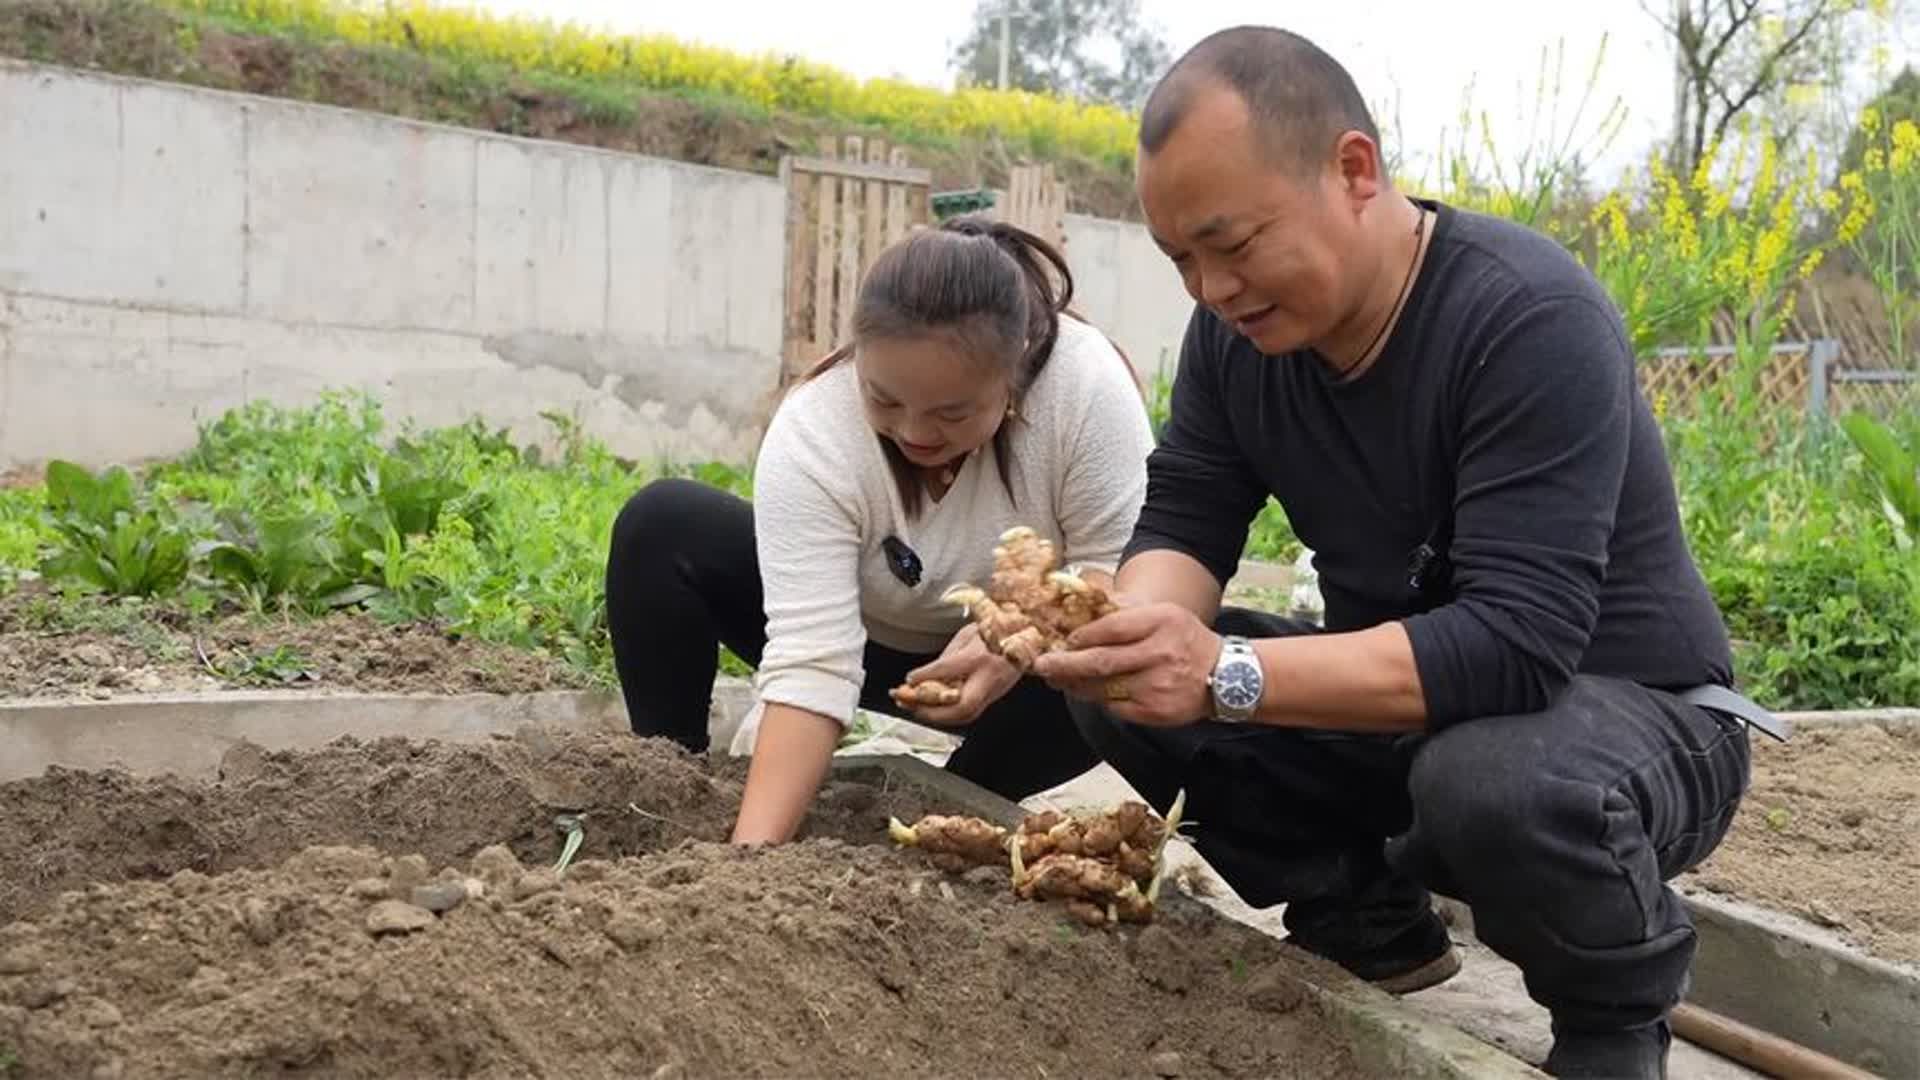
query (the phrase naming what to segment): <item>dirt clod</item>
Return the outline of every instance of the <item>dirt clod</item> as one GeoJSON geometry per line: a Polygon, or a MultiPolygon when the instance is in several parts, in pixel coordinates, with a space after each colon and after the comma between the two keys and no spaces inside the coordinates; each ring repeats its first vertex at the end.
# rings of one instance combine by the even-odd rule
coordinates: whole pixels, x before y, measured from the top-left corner
{"type": "Polygon", "coordinates": [[[438,882],[415,887],[411,893],[411,904],[435,914],[442,914],[451,910],[467,900],[470,896],[465,886],[458,882],[438,882]]]}
{"type": "Polygon", "coordinates": [[[1267,1013],[1285,1015],[1299,1009],[1306,999],[1306,988],[1299,978],[1277,966],[1268,968],[1254,974],[1247,984],[1246,1000],[1255,1008],[1267,1013]]]}
{"type": "Polygon", "coordinates": [[[1171,1080],[1183,1076],[1184,1062],[1181,1054],[1175,1051],[1162,1051],[1152,1055],[1149,1060],[1149,1066],[1155,1076],[1171,1080]]]}
{"type": "Polygon", "coordinates": [[[560,875],[547,867],[523,873],[515,884],[512,895],[516,901],[523,901],[560,888],[560,875]]]}
{"type": "Polygon", "coordinates": [[[413,932],[430,928],[436,921],[432,912],[405,902],[394,900],[385,900],[374,904],[368,911],[365,922],[368,932],[377,935],[413,932]]]}

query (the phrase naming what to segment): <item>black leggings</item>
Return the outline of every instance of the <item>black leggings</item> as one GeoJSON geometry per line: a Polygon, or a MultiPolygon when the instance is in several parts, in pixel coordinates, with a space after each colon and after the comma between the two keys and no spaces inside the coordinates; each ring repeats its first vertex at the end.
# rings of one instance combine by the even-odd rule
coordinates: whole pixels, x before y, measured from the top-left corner
{"type": "MultiPolygon", "coordinates": [[[[706,752],[712,691],[721,643],[752,667],[759,664],[767,638],[751,504],[715,487],[674,477],[652,482],[629,500],[614,525],[605,582],[607,614],[615,662],[634,733],[672,738],[695,752],[706,752]]],[[[1035,678],[1025,678],[967,728],[950,732],[964,738],[945,766],[949,771],[1015,801],[1080,775],[1099,763],[1073,722],[1064,697],[1035,678]]],[[[863,655],[866,679],[859,701],[863,709],[897,715],[901,711],[887,695],[912,670],[936,657],[903,653],[869,642],[863,655]]]]}

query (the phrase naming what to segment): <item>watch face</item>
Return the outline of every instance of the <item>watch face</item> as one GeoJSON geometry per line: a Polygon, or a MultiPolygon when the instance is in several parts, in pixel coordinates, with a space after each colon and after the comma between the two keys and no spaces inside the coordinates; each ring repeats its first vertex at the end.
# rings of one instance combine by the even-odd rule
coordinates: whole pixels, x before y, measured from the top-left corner
{"type": "Polygon", "coordinates": [[[1261,692],[1260,672],[1258,666],[1243,660],[1224,665],[1216,682],[1215,696],[1223,706],[1236,711],[1243,711],[1251,709],[1258,704],[1261,692]]]}

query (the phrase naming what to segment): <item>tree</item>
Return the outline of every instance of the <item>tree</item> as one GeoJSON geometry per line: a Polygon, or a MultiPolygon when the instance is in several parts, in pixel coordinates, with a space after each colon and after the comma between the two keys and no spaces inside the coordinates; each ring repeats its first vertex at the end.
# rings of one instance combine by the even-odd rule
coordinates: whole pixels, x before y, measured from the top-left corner
{"type": "Polygon", "coordinates": [[[964,81],[979,86],[998,86],[1001,67],[1002,13],[1010,11],[1006,65],[1007,87],[1109,103],[1132,109],[1140,107],[1155,81],[1171,63],[1172,54],[1157,29],[1144,22],[1137,0],[977,0],[973,28],[953,52],[952,65],[964,81]]]}
{"type": "Polygon", "coordinates": [[[1711,144],[1722,140],[1737,118],[1747,111],[1765,110],[1777,136],[1792,142],[1802,118],[1786,105],[1795,97],[1816,101],[1841,94],[1851,57],[1860,54],[1865,33],[1886,15],[1887,3],[1864,0],[1641,0],[1642,8],[1662,26],[1676,53],[1676,91],[1670,162],[1677,172],[1691,172],[1711,144]]]}

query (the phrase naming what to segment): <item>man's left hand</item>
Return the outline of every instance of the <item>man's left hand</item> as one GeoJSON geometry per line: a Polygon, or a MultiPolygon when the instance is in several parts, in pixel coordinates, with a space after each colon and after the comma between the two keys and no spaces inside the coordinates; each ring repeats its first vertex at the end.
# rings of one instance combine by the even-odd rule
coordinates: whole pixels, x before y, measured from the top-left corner
{"type": "Polygon", "coordinates": [[[1076,631],[1067,641],[1071,651],[1044,655],[1035,662],[1034,672],[1057,689],[1104,705],[1113,715],[1137,723],[1156,726],[1184,726],[1212,717],[1210,679],[1223,647],[1223,639],[1186,608],[1172,603],[1156,603],[1122,608],[1076,631]]]}

